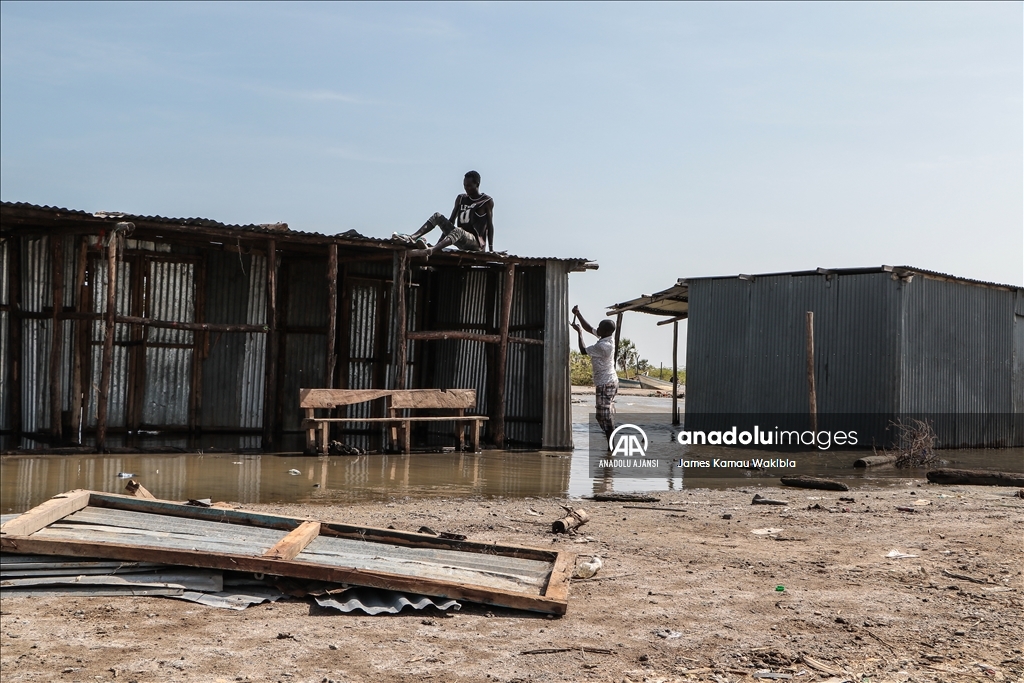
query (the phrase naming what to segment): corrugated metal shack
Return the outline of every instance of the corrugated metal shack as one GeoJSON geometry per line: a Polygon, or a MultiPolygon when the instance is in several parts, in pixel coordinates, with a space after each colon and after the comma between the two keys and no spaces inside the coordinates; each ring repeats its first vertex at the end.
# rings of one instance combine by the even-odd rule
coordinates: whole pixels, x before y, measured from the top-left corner
{"type": "Polygon", "coordinates": [[[935,427],[940,447],[1024,446],[1024,288],[967,279],[912,267],[881,267],[854,269],[834,269],[754,275],[680,279],[672,288],[611,307],[612,314],[633,310],[688,320],[686,363],[686,429],[699,429],[738,414],[810,414],[808,355],[812,366],[816,412],[833,425],[859,424],[879,446],[892,435],[884,430],[893,420],[928,419],[935,427]]]}
{"type": "MultiPolygon", "coordinates": [[[[81,444],[101,449],[163,444],[194,448],[201,443],[277,451],[300,443],[299,388],[476,388],[478,414],[489,415],[487,441],[503,445],[560,449],[572,448],[568,369],[568,274],[597,266],[582,259],[534,258],[460,252],[409,262],[405,246],[351,232],[332,236],[289,230],[286,224],[237,226],[206,220],[86,212],[4,201],[0,206],[0,425],[4,450],[81,444]]],[[[352,445],[373,448],[379,434],[355,430],[345,438],[352,445]]],[[[439,427],[413,435],[420,446],[446,443],[439,427]]]]}

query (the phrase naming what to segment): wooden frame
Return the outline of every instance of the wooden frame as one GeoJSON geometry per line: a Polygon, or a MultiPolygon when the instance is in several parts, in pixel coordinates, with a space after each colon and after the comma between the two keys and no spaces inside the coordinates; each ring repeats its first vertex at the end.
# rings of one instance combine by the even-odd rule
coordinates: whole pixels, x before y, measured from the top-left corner
{"type": "Polygon", "coordinates": [[[57,495],[0,527],[0,547],[9,552],[155,562],[202,568],[252,572],[311,580],[358,585],[559,615],[566,613],[569,581],[576,557],[568,552],[482,542],[450,540],[426,534],[311,520],[215,507],[203,508],[179,503],[83,490],[77,490],[57,495]],[[317,536],[330,536],[381,544],[380,553],[386,554],[388,545],[462,552],[493,558],[498,569],[501,557],[534,560],[549,563],[551,568],[540,595],[456,581],[295,560],[317,536]],[[131,542],[129,535],[118,542],[87,541],[34,537],[37,532],[87,507],[114,509],[282,531],[282,537],[268,551],[251,554],[225,553],[162,547],[142,541],[131,542]]]}

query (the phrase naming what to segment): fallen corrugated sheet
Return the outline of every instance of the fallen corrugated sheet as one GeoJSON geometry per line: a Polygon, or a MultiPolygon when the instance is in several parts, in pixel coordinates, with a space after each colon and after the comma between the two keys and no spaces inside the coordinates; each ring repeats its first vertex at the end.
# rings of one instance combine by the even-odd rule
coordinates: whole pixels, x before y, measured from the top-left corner
{"type": "Polygon", "coordinates": [[[442,611],[461,609],[461,605],[455,600],[435,601],[426,596],[408,595],[396,592],[361,588],[351,588],[335,598],[329,595],[314,597],[318,605],[338,610],[347,613],[359,610],[369,615],[388,614],[397,614],[407,607],[411,607],[417,611],[432,607],[442,611]]]}
{"type": "Polygon", "coordinates": [[[86,491],[74,491],[57,496],[0,527],[0,547],[11,552],[111,559],[247,572],[384,589],[406,593],[556,614],[566,612],[568,583],[574,557],[566,552],[440,538],[429,535],[217,508],[202,508],[164,501],[86,491]]]}

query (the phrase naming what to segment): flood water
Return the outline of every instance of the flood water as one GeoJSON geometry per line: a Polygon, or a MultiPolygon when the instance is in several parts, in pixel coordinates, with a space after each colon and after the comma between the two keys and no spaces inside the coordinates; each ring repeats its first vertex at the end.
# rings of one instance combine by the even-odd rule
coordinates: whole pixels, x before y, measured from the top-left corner
{"type": "MultiPolygon", "coordinates": [[[[660,491],[687,488],[722,488],[778,484],[778,473],[750,472],[731,478],[683,477],[672,469],[655,478],[591,477],[588,450],[588,416],[593,410],[593,396],[574,396],[573,410],[575,451],[571,453],[506,451],[486,451],[481,454],[443,453],[400,455],[332,456],[323,457],[220,454],[3,456],[0,460],[0,511],[6,514],[25,511],[58,493],[77,488],[120,493],[126,482],[117,475],[129,472],[158,498],[175,500],[207,498],[242,503],[336,503],[409,497],[551,497],[580,496],[609,491],[660,491]]],[[[807,474],[843,480],[852,487],[864,485],[903,485],[910,479],[923,478],[925,470],[852,469],[852,461],[871,452],[814,453],[785,453],[798,464],[786,474],[807,474]]],[[[941,451],[946,466],[1017,471],[1024,469],[1024,448],[941,451]]],[[[670,413],[670,399],[620,396],[616,408],[622,413],[670,413]]],[[[686,451],[686,458],[751,458],[751,452],[724,447],[698,446],[686,451]]],[[[774,457],[762,451],[757,457],[774,457]]],[[[680,456],[675,449],[667,458],[680,456]]]]}

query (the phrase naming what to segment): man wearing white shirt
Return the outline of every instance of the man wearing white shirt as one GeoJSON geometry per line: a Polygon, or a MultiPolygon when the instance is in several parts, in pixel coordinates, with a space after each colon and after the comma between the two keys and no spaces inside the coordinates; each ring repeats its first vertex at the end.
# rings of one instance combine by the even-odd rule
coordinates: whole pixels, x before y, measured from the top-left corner
{"type": "Polygon", "coordinates": [[[577,306],[573,306],[572,312],[579,321],[571,324],[578,334],[578,344],[581,353],[590,357],[592,366],[595,391],[597,420],[606,437],[610,437],[614,429],[613,404],[618,388],[618,379],[615,369],[616,348],[613,337],[616,327],[614,323],[606,319],[601,321],[596,330],[584,319],[577,306]],[[598,342],[588,347],[584,344],[583,329],[598,337],[598,342]]]}

